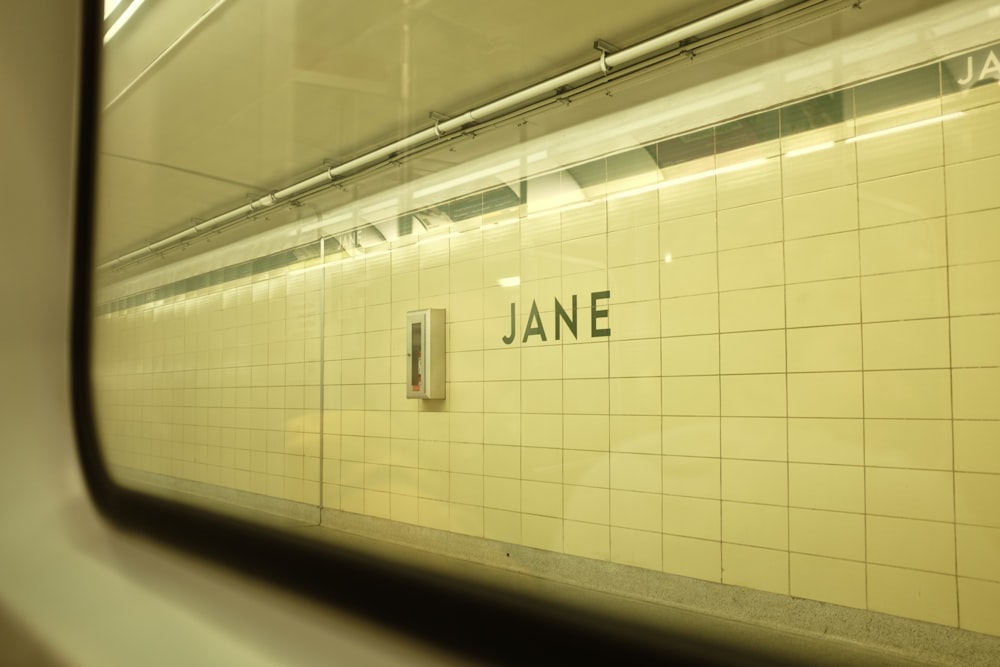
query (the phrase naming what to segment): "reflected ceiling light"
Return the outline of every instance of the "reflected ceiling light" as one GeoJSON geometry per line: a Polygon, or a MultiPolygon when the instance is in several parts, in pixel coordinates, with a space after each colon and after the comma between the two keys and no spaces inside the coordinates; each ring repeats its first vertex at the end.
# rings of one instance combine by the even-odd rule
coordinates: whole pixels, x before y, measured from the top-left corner
{"type": "MultiPolygon", "coordinates": [[[[132,1],[110,27],[104,36],[103,43],[107,44],[117,33],[133,15],[138,8],[143,4],[144,0],[132,0],[132,1]]],[[[105,7],[105,17],[106,19],[120,2],[120,0],[110,0],[105,7]]]]}
{"type": "Polygon", "coordinates": [[[835,146],[835,141],[828,141],[813,145],[788,151],[783,153],[783,157],[794,157],[817,152],[831,148],[835,146]]]}
{"type": "Polygon", "coordinates": [[[672,253],[666,253],[664,257],[664,262],[667,263],[671,263],[672,261],[672,253]]]}
{"type": "Polygon", "coordinates": [[[846,143],[853,143],[865,140],[884,136],[922,127],[940,123],[949,120],[964,116],[964,112],[954,112],[951,113],[884,129],[862,134],[846,139],[846,143]]]}
{"type": "Polygon", "coordinates": [[[736,172],[762,165],[766,163],[768,158],[759,158],[752,160],[746,161],[724,167],[714,168],[686,176],[670,179],[661,182],[608,195],[606,199],[610,201],[635,195],[708,178],[715,176],[736,172]]]}
{"type": "Polygon", "coordinates": [[[506,162],[433,185],[418,190],[413,193],[413,197],[417,198],[437,193],[455,186],[463,185],[474,181],[518,168],[524,163],[529,164],[545,159],[549,154],[543,150],[527,156],[524,160],[518,159],[513,159],[506,162]]]}
{"type": "Polygon", "coordinates": [[[498,279],[497,284],[502,287],[514,287],[519,286],[521,281],[519,276],[511,276],[498,279]]]}

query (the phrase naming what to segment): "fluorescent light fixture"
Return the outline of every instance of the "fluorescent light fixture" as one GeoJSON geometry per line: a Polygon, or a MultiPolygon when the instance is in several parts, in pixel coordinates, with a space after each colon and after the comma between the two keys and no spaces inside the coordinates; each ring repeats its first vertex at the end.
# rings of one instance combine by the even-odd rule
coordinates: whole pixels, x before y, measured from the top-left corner
{"type": "Polygon", "coordinates": [[[834,147],[835,143],[833,140],[801,148],[788,151],[782,155],[784,157],[794,157],[822,151],[834,147]]]}
{"type": "MultiPolygon", "coordinates": [[[[143,4],[144,0],[132,0],[132,1],[108,30],[103,39],[103,43],[107,44],[117,33],[133,15],[138,8],[143,4]]],[[[120,0],[111,0],[111,10],[119,4],[120,0]]],[[[110,12],[106,5],[106,17],[110,12]]]]}
{"type": "Polygon", "coordinates": [[[519,276],[511,276],[498,279],[497,284],[502,287],[515,287],[520,285],[521,281],[519,276]]]}
{"type": "Polygon", "coordinates": [[[926,126],[940,123],[949,120],[964,116],[964,112],[955,112],[905,124],[871,132],[859,135],[846,139],[846,143],[853,143],[873,138],[876,138],[926,126]]]}

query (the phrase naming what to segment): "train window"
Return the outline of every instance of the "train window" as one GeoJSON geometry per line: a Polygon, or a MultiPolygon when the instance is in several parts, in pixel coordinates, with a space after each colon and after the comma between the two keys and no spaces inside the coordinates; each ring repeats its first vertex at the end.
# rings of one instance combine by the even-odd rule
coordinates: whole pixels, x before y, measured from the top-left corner
{"type": "MultiPolygon", "coordinates": [[[[500,610],[543,647],[533,614],[551,612],[549,634],[645,651],[678,650],[721,661],[756,646],[776,662],[821,659],[802,635],[822,634],[851,660],[995,660],[1000,651],[1000,237],[993,175],[1000,166],[1000,23],[994,3],[976,0],[889,3],[819,0],[599,3],[324,2],[320,0],[147,2],[109,2],[99,32],[99,85],[94,89],[93,208],[82,244],[82,381],[94,491],[110,514],[130,526],[196,542],[222,558],[239,539],[271,572],[275,561],[303,563],[291,576],[303,590],[319,587],[334,561],[355,572],[389,565],[395,585],[455,603],[448,618],[480,638],[456,609],[500,610]],[[411,328],[414,311],[434,314],[411,328]]],[[[407,619],[377,602],[399,597],[358,574],[366,584],[340,594],[441,640],[434,619],[407,619]]]]}

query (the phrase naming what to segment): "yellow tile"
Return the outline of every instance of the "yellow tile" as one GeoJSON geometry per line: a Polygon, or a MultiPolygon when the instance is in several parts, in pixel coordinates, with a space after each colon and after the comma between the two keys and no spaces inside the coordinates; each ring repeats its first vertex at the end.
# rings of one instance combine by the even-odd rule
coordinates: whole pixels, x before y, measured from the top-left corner
{"type": "Polygon", "coordinates": [[[604,342],[569,344],[562,346],[563,362],[563,378],[595,378],[608,377],[609,369],[609,342],[604,342]]]}
{"type": "Polygon", "coordinates": [[[722,417],[721,422],[721,449],[723,457],[728,458],[767,460],[787,460],[787,440],[786,436],[787,420],[780,418],[752,418],[722,417]]]}
{"type": "Polygon", "coordinates": [[[610,491],[605,488],[599,488],[587,486],[576,486],[567,483],[564,487],[564,506],[565,518],[577,521],[583,521],[608,525],[610,521],[610,491]]]}
{"type": "Polygon", "coordinates": [[[567,449],[562,451],[563,481],[567,484],[608,488],[610,475],[610,456],[607,452],[567,449]]]}
{"type": "Polygon", "coordinates": [[[965,473],[955,473],[955,520],[962,523],[984,526],[1000,527],[1000,477],[993,474],[965,473]]]}
{"type": "MultiPolygon", "coordinates": [[[[465,413],[453,412],[451,415],[451,423],[450,427],[451,439],[453,443],[483,443],[484,419],[481,413],[465,413]]],[[[481,451],[481,444],[474,445],[481,451]]]]}
{"type": "Polygon", "coordinates": [[[916,468],[950,470],[952,465],[952,420],[897,420],[879,419],[865,421],[865,449],[867,465],[883,467],[916,468]]]}
{"type": "Polygon", "coordinates": [[[659,532],[662,525],[661,510],[661,496],[657,493],[652,493],[618,490],[611,489],[610,494],[610,520],[612,526],[639,530],[659,532]]]}
{"type": "Polygon", "coordinates": [[[662,541],[660,532],[650,532],[613,526],[610,531],[611,535],[611,561],[659,571],[662,566],[662,541]]]}
{"type": "Polygon", "coordinates": [[[391,520],[403,523],[414,524],[419,524],[419,501],[415,501],[412,497],[405,495],[396,495],[394,494],[390,496],[390,516],[391,520]]]}
{"type": "Polygon", "coordinates": [[[654,338],[644,340],[622,341],[610,341],[610,372],[612,377],[660,376],[660,342],[654,338]]]}
{"type": "Polygon", "coordinates": [[[554,414],[561,413],[563,405],[562,396],[562,381],[558,380],[521,381],[521,409],[523,413],[543,413],[554,414]]]}
{"type": "Polygon", "coordinates": [[[809,371],[835,371],[860,370],[862,361],[861,346],[861,327],[854,325],[814,327],[798,329],[788,329],[787,337],[788,370],[792,372],[809,371]]]}
{"type": "Polygon", "coordinates": [[[948,370],[913,370],[911,371],[873,371],[864,373],[864,392],[865,416],[869,418],[913,418],[946,419],[951,417],[951,378],[948,370]]]}
{"type": "Polygon", "coordinates": [[[562,517],[562,485],[557,483],[540,482],[523,480],[521,484],[521,506],[524,513],[555,517],[562,517]]]}
{"type": "Polygon", "coordinates": [[[610,530],[608,526],[566,520],[563,524],[564,548],[565,553],[597,560],[610,560],[610,530]]]}
{"type": "Polygon", "coordinates": [[[902,469],[869,467],[866,471],[865,479],[866,495],[866,511],[871,514],[938,521],[955,521],[954,497],[952,473],[943,471],[910,470],[902,469]]]}
{"type": "Polygon", "coordinates": [[[570,449],[607,451],[609,447],[609,415],[565,415],[563,421],[563,430],[565,434],[565,448],[570,449]]]}
{"type": "MultiPolygon", "coordinates": [[[[1000,154],[996,125],[998,105],[988,104],[973,109],[975,102],[964,100],[954,107],[964,112],[960,117],[948,119],[943,125],[946,157],[949,163],[963,162],[1000,154]]],[[[993,102],[993,99],[981,99],[976,102],[993,102]]],[[[974,86],[974,88],[985,88],[985,86],[974,86]]]]}
{"type": "Polygon", "coordinates": [[[726,543],[781,549],[788,549],[788,507],[722,501],[722,540],[726,543]]]}
{"type": "Polygon", "coordinates": [[[864,463],[864,442],[863,419],[850,419],[799,418],[788,420],[788,460],[797,462],[860,465],[864,463]]]}
{"type": "Polygon", "coordinates": [[[1000,224],[998,226],[995,209],[948,217],[948,262],[953,265],[995,261],[1000,260],[1000,224]]]}
{"type": "Polygon", "coordinates": [[[607,230],[607,211],[606,206],[598,205],[590,205],[563,211],[561,213],[561,224],[562,236],[563,240],[585,237],[590,237],[594,235],[603,235],[607,230]]]}
{"type": "MultiPolygon", "coordinates": [[[[545,197],[539,197],[540,201],[536,200],[536,204],[542,204],[542,206],[533,206],[527,207],[526,215],[522,215],[520,222],[521,248],[549,244],[560,240],[561,236],[560,223],[560,218],[558,214],[550,210],[545,210],[545,197]]],[[[534,189],[535,183],[529,182],[528,187],[534,189]]],[[[536,196],[542,194],[535,191],[536,196]]]]}
{"type": "Polygon", "coordinates": [[[787,595],[789,576],[789,552],[755,547],[722,543],[722,583],[735,585],[787,595]]]}
{"type": "Polygon", "coordinates": [[[611,414],[653,415],[660,413],[660,382],[658,378],[611,378],[610,383],[610,404],[611,414]]]}
{"type": "Polygon", "coordinates": [[[1000,319],[1000,315],[982,315],[984,316],[957,317],[951,318],[951,359],[953,367],[974,366],[1000,366],[1000,319]]]}
{"type": "Polygon", "coordinates": [[[958,593],[961,612],[961,629],[997,636],[1000,635],[1000,585],[992,582],[986,582],[958,577],[958,593]]]}
{"type": "Polygon", "coordinates": [[[520,487],[520,479],[512,479],[487,476],[483,477],[483,503],[485,507],[519,512],[521,508],[520,487]]]}
{"type": "Polygon", "coordinates": [[[865,564],[857,562],[793,553],[790,556],[790,583],[789,594],[795,597],[821,601],[861,609],[867,609],[865,564]]]}
{"type": "Polygon", "coordinates": [[[776,145],[759,144],[746,149],[717,156],[720,169],[731,169],[731,171],[724,171],[716,176],[718,205],[720,209],[731,208],[761,201],[775,199],[781,196],[781,177],[780,160],[774,156],[761,163],[755,162],[770,152],[771,156],[779,151],[776,145]]]}
{"type": "Polygon", "coordinates": [[[792,327],[800,327],[858,323],[861,317],[861,295],[858,278],[854,278],[793,285],[789,285],[785,288],[787,313],[787,326],[792,327]]]}
{"type": "Polygon", "coordinates": [[[454,503],[450,505],[449,530],[454,533],[483,538],[484,528],[484,519],[483,508],[477,505],[458,504],[454,503]]]}
{"type": "Polygon", "coordinates": [[[522,523],[521,528],[522,542],[525,546],[557,552],[562,552],[563,546],[563,520],[544,516],[539,516],[528,514],[522,514],[522,523]]]}
{"type": "MultiPolygon", "coordinates": [[[[916,127],[905,131],[861,140],[856,143],[858,162],[858,180],[863,181],[877,179],[906,172],[928,169],[941,166],[943,162],[943,141],[940,127],[937,123],[922,127],[916,127]]],[[[868,128],[859,123],[857,130],[859,136],[878,128],[868,128]]],[[[933,114],[937,115],[939,111],[934,109],[933,114]]]]}
{"type": "Polygon", "coordinates": [[[663,495],[662,500],[663,511],[662,515],[663,523],[662,527],[663,533],[718,541],[720,537],[721,516],[720,501],[711,499],[685,497],[681,496],[663,495]]]}
{"type": "Polygon", "coordinates": [[[785,287],[778,286],[720,293],[718,307],[719,324],[722,332],[776,329],[785,327],[785,287]]]}
{"type": "Polygon", "coordinates": [[[1000,421],[961,421],[955,420],[954,425],[954,464],[956,470],[971,472],[1000,473],[1000,449],[997,445],[1000,440],[1000,421]]]}
{"type": "Polygon", "coordinates": [[[1000,207],[1000,195],[992,183],[991,175],[1000,165],[1000,155],[946,166],[945,171],[947,209],[950,214],[954,214],[1000,207]]]}
{"type": "Polygon", "coordinates": [[[568,274],[607,268],[607,244],[604,236],[589,236],[562,242],[561,252],[562,274],[568,274]]]}
{"type": "Polygon", "coordinates": [[[671,535],[663,535],[663,571],[673,574],[716,582],[721,582],[721,544],[717,541],[709,541],[671,535]]]}
{"type": "Polygon", "coordinates": [[[482,475],[474,475],[458,473],[452,473],[450,481],[450,494],[449,498],[450,502],[471,505],[482,506],[484,497],[484,479],[482,475]]]}
{"type": "Polygon", "coordinates": [[[719,456],[720,450],[720,419],[716,417],[678,417],[664,416],[662,420],[662,453],[666,454],[686,456],[719,456]]]}
{"type": "Polygon", "coordinates": [[[659,232],[658,225],[647,225],[639,227],[635,227],[623,230],[610,232],[607,236],[607,254],[609,267],[615,267],[657,261],[662,258],[658,252],[659,238],[659,232]]]}
{"type": "Polygon", "coordinates": [[[947,265],[945,229],[945,218],[938,218],[891,225],[863,230],[860,235],[861,239],[861,268],[864,275],[924,269],[947,265]]]}
{"type": "Polygon", "coordinates": [[[719,210],[718,215],[718,246],[720,250],[731,249],[782,241],[782,215],[781,200],[776,199],[731,209],[719,210]]]}
{"type": "Polygon", "coordinates": [[[852,184],[847,186],[832,188],[795,196],[786,196],[784,200],[784,239],[796,239],[858,229],[858,187],[852,184]]]}
{"type": "Polygon", "coordinates": [[[483,355],[484,370],[483,379],[488,381],[499,380],[520,380],[521,356],[521,348],[506,348],[502,349],[484,350],[483,355]]]}
{"type": "Polygon", "coordinates": [[[447,377],[451,382],[472,381],[479,381],[483,380],[483,351],[469,351],[467,352],[458,352],[450,353],[446,359],[446,369],[447,377]]]}
{"type": "MultiPolygon", "coordinates": [[[[662,415],[691,416],[717,415],[719,411],[719,376],[691,376],[689,377],[664,377],[657,383],[662,389],[662,415]]],[[[644,414],[661,414],[660,405],[655,411],[643,411],[644,414]]]]}
{"type": "Polygon", "coordinates": [[[955,576],[870,564],[867,568],[868,592],[868,606],[869,610],[946,625],[956,626],[958,621],[955,576]]]}
{"type": "Polygon", "coordinates": [[[734,250],[718,252],[718,286],[720,291],[755,288],[779,285],[784,284],[783,262],[783,244],[779,243],[770,244],[734,250]]]}
{"type": "MultiPolygon", "coordinates": [[[[656,338],[660,337],[660,304],[657,300],[653,300],[625,303],[615,303],[607,319],[598,319],[597,327],[612,327],[612,336],[615,341],[656,338]]],[[[582,316],[585,317],[586,331],[581,331],[581,339],[590,334],[589,309],[584,309],[582,316]]]]}
{"type": "Polygon", "coordinates": [[[608,269],[608,287],[614,298],[614,303],[622,303],[660,298],[659,284],[656,280],[663,262],[651,262],[644,264],[638,264],[608,269]]]}
{"type": "Polygon", "coordinates": [[[1000,291],[990,287],[1000,284],[1000,261],[978,264],[952,267],[950,271],[950,307],[952,316],[984,314],[1000,312],[1000,291]]]}
{"type": "Polygon", "coordinates": [[[948,276],[945,268],[924,270],[863,277],[861,283],[863,320],[867,322],[940,317],[948,316],[948,276]]]}
{"type": "Polygon", "coordinates": [[[942,368],[950,366],[948,319],[936,319],[868,324],[863,327],[864,364],[866,370],[922,368],[942,368]]]}
{"type": "Polygon", "coordinates": [[[562,359],[562,350],[557,346],[542,346],[538,347],[525,347],[520,349],[521,363],[521,379],[527,380],[548,379],[559,379],[563,378],[562,359]]]}
{"type": "Polygon", "coordinates": [[[484,537],[506,543],[521,544],[521,514],[517,512],[498,510],[484,509],[484,537]]]}
{"type": "Polygon", "coordinates": [[[568,379],[563,381],[563,411],[567,414],[607,414],[609,407],[609,381],[605,379],[568,379]]]}
{"type": "Polygon", "coordinates": [[[959,524],[955,527],[956,531],[957,566],[959,576],[990,580],[994,582],[1000,582],[1000,559],[996,558],[1000,550],[1000,529],[977,526],[968,526],[959,524]]]}
{"type": "Polygon", "coordinates": [[[707,172],[715,168],[715,154],[662,169],[663,179],[676,181],[671,186],[659,189],[659,209],[664,219],[675,219],[716,210],[716,194],[715,179],[709,178],[682,180],[686,177],[707,172]]]}
{"type": "Polygon", "coordinates": [[[769,374],[765,375],[721,376],[721,408],[723,416],[786,416],[785,374],[769,374]]]}
{"type": "Polygon", "coordinates": [[[836,126],[831,132],[826,128],[818,132],[809,132],[800,140],[796,137],[783,139],[783,151],[793,151],[825,144],[831,140],[836,141],[833,145],[823,149],[796,155],[786,155],[782,156],[784,186],[783,190],[786,195],[827,189],[857,182],[855,149],[854,145],[840,140],[850,135],[853,129],[853,121],[836,126]]]}
{"type": "Polygon", "coordinates": [[[862,183],[858,187],[860,222],[862,228],[940,217],[945,214],[944,179],[944,170],[940,167],[862,183]]]}
{"type": "Polygon", "coordinates": [[[661,371],[663,375],[700,375],[719,374],[719,336],[715,334],[706,335],[663,338],[660,342],[660,349],[661,371]]]}
{"type": "MultiPolygon", "coordinates": [[[[607,220],[608,230],[612,231],[657,222],[657,215],[659,200],[656,192],[652,191],[615,199],[609,198],[607,202],[607,220]]],[[[653,179],[651,175],[643,178],[644,184],[650,183],[653,179]]],[[[609,182],[609,193],[612,191],[609,182]]],[[[650,167],[655,166],[650,162],[650,167]]]]}
{"type": "Polygon", "coordinates": [[[720,460],[716,458],[710,458],[679,456],[663,456],[662,488],[664,493],[705,498],[720,498],[720,460]]]}
{"type": "Polygon", "coordinates": [[[658,493],[661,489],[661,462],[659,454],[647,454],[621,453],[611,452],[610,457],[610,485],[612,489],[658,493]]]}
{"type": "Polygon", "coordinates": [[[842,278],[859,275],[858,250],[858,232],[852,231],[789,241],[785,243],[785,276],[788,283],[795,283],[842,278]]]}
{"type": "MultiPolygon", "coordinates": [[[[523,248],[521,252],[521,262],[519,274],[522,282],[538,280],[559,275],[561,264],[561,243],[551,243],[545,245],[523,248]]],[[[458,291],[457,287],[465,283],[452,281],[454,291],[458,291]]],[[[463,276],[459,277],[475,280],[473,276],[463,276]]],[[[453,263],[451,267],[454,274],[456,267],[453,263]]],[[[482,286],[492,285],[492,282],[482,286]]]]}
{"type": "Polygon", "coordinates": [[[659,264],[659,296],[666,298],[713,293],[718,290],[718,271],[715,253],[706,254],[687,257],[673,258],[668,262],[661,260],[659,264]]]}
{"type": "Polygon", "coordinates": [[[526,480],[562,483],[563,479],[563,450],[550,448],[524,448],[521,454],[521,478],[526,480]]]}
{"type": "MultiPolygon", "coordinates": [[[[722,459],[722,498],[727,500],[787,506],[788,502],[788,464],[781,462],[722,459]]],[[[664,491],[669,492],[665,477],[664,491]]]]}
{"type": "Polygon", "coordinates": [[[676,219],[661,223],[659,239],[659,257],[665,260],[668,256],[676,258],[707,253],[716,251],[716,213],[707,213],[684,218],[676,219]]]}
{"type": "Polygon", "coordinates": [[[663,336],[682,336],[696,334],[718,333],[719,327],[719,294],[714,294],[676,298],[666,298],[661,301],[661,330],[663,336]]]}
{"type": "Polygon", "coordinates": [[[611,451],[647,454],[661,454],[661,418],[657,416],[616,416],[610,418],[611,451]]]}
{"type": "Polygon", "coordinates": [[[520,443],[520,415],[508,413],[496,413],[486,412],[484,416],[484,442],[488,444],[501,445],[514,445],[520,443]]]}
{"type": "Polygon", "coordinates": [[[789,504],[796,507],[861,513],[865,511],[865,472],[863,467],[857,466],[791,463],[788,468],[789,504]]]}
{"type": "Polygon", "coordinates": [[[563,418],[560,414],[539,414],[521,413],[521,446],[558,447],[562,445],[563,431],[562,433],[563,418]]]}
{"type": "Polygon", "coordinates": [[[861,514],[827,511],[812,509],[790,508],[788,516],[789,524],[789,547],[791,551],[842,559],[865,560],[865,516],[861,514]]]}
{"type": "Polygon", "coordinates": [[[767,373],[785,372],[785,330],[772,330],[743,333],[721,334],[720,341],[721,373],[726,374],[767,373]]]}
{"type": "Polygon", "coordinates": [[[956,548],[955,524],[875,516],[869,516],[867,520],[867,560],[871,563],[951,574],[955,574],[956,548]]]}

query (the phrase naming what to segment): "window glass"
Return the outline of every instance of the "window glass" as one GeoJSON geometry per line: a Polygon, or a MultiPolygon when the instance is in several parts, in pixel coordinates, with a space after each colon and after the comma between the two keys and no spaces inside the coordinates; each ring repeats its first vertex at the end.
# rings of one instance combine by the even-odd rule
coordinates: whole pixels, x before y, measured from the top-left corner
{"type": "Polygon", "coordinates": [[[705,38],[705,62],[684,46],[660,50],[656,63],[600,74],[520,108],[452,130],[449,117],[568,69],[515,42],[536,69],[526,74],[470,42],[473,27],[499,40],[492,12],[449,7],[461,29],[448,28],[445,10],[361,8],[346,22],[325,3],[301,1],[142,7],[106,47],[97,240],[93,381],[102,452],[117,483],[182,500],[340,529],[630,596],[639,581],[653,599],[737,616],[724,591],[737,587],[793,627],[820,623],[796,601],[823,602],[842,629],[876,614],[1000,637],[1000,449],[1000,236],[993,174],[1000,164],[1000,37],[983,2],[926,3],[925,12],[871,11],[878,51],[856,24],[838,14],[777,31],[795,6],[705,38]],[[344,165],[423,130],[428,140],[384,153],[353,171],[344,165]],[[417,379],[444,378],[444,399],[414,398],[417,379]],[[408,312],[443,309],[444,321],[425,320],[408,335],[408,312]],[[833,25],[844,27],[843,38],[801,41],[833,25]],[[753,46],[762,29],[782,48],[753,46]],[[436,339],[443,343],[443,365],[429,362],[436,339]],[[426,70],[452,57],[452,69],[429,76],[426,70]]]}

